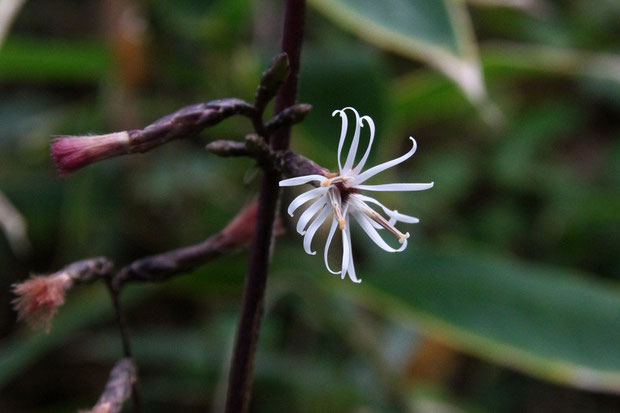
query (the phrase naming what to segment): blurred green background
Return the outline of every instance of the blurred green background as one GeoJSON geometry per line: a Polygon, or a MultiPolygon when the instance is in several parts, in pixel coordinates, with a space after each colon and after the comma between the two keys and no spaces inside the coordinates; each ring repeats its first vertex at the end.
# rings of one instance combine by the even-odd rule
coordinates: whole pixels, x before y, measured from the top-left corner
{"type": "MultiPolygon", "coordinates": [[[[387,205],[420,218],[406,251],[397,255],[378,250],[357,227],[352,230],[360,286],[327,273],[320,256],[306,256],[293,227],[277,240],[257,361],[252,412],[326,412],[620,412],[620,136],[620,6],[617,1],[401,0],[309,0],[299,99],[315,107],[305,122],[294,129],[292,148],[334,170],[340,123],[330,112],[349,105],[374,118],[378,131],[370,164],[394,158],[408,150],[408,135],[417,138],[419,149],[411,160],[379,176],[374,182],[436,182],[432,190],[415,193],[381,193],[378,198],[387,205]]],[[[222,228],[257,192],[258,173],[250,160],[217,158],[202,149],[212,139],[240,139],[252,129],[247,119],[231,119],[196,138],[171,143],[147,154],[115,159],[85,168],[64,179],[57,178],[48,154],[51,135],[98,133],[139,128],[185,104],[232,96],[251,100],[261,72],[279,48],[282,2],[277,0],[1,1],[0,26],[0,185],[4,232],[0,236],[0,412],[62,412],[93,406],[121,349],[108,296],[102,284],[73,288],[47,336],[16,324],[9,285],[34,273],[52,272],[79,258],[106,255],[122,266],[139,257],[198,242],[222,228]],[[6,217],[22,217],[28,232],[20,231],[19,218],[9,225],[6,217]]],[[[219,411],[224,400],[228,365],[248,254],[239,252],[165,284],[129,287],[124,297],[148,412],[219,411]]],[[[325,231],[316,236],[314,247],[322,252],[325,231]]],[[[284,202],[292,200],[294,191],[284,191],[284,202]]]]}

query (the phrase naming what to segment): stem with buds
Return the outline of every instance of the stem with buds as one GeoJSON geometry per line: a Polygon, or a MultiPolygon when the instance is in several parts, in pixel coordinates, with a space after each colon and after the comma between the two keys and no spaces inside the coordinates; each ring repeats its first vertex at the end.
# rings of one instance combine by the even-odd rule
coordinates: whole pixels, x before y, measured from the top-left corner
{"type": "Polygon", "coordinates": [[[173,140],[197,135],[204,129],[234,115],[245,116],[251,120],[255,134],[247,135],[244,142],[216,141],[206,146],[209,151],[220,156],[245,156],[254,158],[264,172],[259,199],[241,211],[222,231],[195,245],[140,259],[115,272],[111,262],[105,258],[88,259],[74,263],[51,275],[33,277],[13,287],[18,297],[13,301],[20,317],[31,323],[49,328],[52,317],[64,301],[65,292],[77,283],[105,280],[111,293],[123,346],[124,357],[112,371],[107,387],[93,411],[120,411],[130,392],[134,401],[134,411],[142,412],[136,368],[133,363],[127,324],[122,310],[120,296],[124,285],[129,282],[160,282],[182,273],[187,273],[221,254],[233,251],[253,241],[241,312],[231,366],[226,406],[227,413],[247,412],[253,378],[253,368],[264,302],[268,269],[280,192],[278,183],[282,175],[290,177],[313,174],[327,175],[328,171],[306,158],[288,150],[291,126],[303,120],[312,108],[306,104],[295,104],[304,24],[305,0],[287,0],[283,27],[282,50],[262,76],[253,105],[239,99],[231,98],[186,106],[154,122],[143,129],[123,131],[105,135],[76,137],[62,136],[53,140],[51,153],[61,176],[98,161],[121,155],[145,152],[173,140]],[[264,110],[275,96],[275,115],[265,123],[264,110]]]}
{"type": "MultiPolygon", "coordinates": [[[[280,174],[275,168],[265,168],[259,198],[259,207],[249,267],[244,289],[242,310],[233,352],[225,411],[229,413],[242,413],[248,411],[253,377],[253,370],[263,309],[272,240],[272,234],[280,192],[279,187],[280,174]]],[[[305,12],[305,0],[287,0],[283,25],[282,52],[289,54],[290,75],[279,91],[275,103],[275,113],[279,113],[295,104],[299,71],[305,12]]],[[[271,149],[278,151],[287,150],[289,143],[291,126],[279,129],[271,136],[264,136],[270,144],[271,149]]]]}

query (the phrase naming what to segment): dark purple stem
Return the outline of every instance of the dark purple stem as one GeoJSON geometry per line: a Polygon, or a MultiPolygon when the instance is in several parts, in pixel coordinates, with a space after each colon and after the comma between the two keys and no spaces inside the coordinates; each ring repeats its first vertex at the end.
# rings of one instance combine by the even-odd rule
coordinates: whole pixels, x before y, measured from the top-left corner
{"type": "MultiPolygon", "coordinates": [[[[263,309],[276,209],[279,201],[279,184],[280,175],[275,169],[265,168],[259,199],[259,206],[254,239],[244,291],[242,307],[230,370],[228,391],[225,412],[230,413],[244,413],[248,411],[253,379],[253,367],[263,309]]],[[[287,53],[290,63],[290,75],[276,97],[274,112],[277,114],[286,108],[295,104],[302,46],[305,9],[305,0],[286,0],[283,29],[282,52],[287,53]]],[[[289,125],[274,132],[270,140],[271,148],[275,150],[284,150],[288,148],[291,128],[289,125]]]]}

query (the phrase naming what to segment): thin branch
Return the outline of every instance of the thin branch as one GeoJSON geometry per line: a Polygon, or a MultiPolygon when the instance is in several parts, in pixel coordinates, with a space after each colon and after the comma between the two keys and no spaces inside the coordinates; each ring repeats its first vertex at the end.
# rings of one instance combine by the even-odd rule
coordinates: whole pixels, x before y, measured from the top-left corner
{"type": "Polygon", "coordinates": [[[242,209],[224,229],[201,243],[194,245],[139,259],[121,269],[112,280],[113,288],[119,290],[128,282],[161,282],[167,280],[175,275],[186,273],[225,253],[231,252],[249,243],[252,238],[252,230],[255,224],[257,205],[255,201],[242,209]]]}
{"type": "Polygon", "coordinates": [[[114,280],[120,287],[128,282],[160,282],[165,281],[177,274],[186,273],[227,251],[220,244],[220,235],[217,234],[198,244],[173,250],[168,252],[142,258],[135,261],[120,270],[114,280]]]}
{"type": "MultiPolygon", "coordinates": [[[[248,272],[244,289],[243,301],[230,370],[226,409],[226,413],[244,413],[248,410],[253,379],[253,369],[263,309],[276,210],[279,202],[279,183],[280,175],[276,170],[267,168],[264,173],[259,200],[259,207],[255,233],[248,272]]],[[[275,109],[276,114],[295,104],[302,43],[305,11],[305,0],[287,0],[283,28],[282,51],[288,55],[290,62],[290,75],[276,96],[275,109]]],[[[270,138],[271,148],[276,151],[287,150],[290,137],[290,126],[277,130],[270,138]]]]}
{"type": "Polygon", "coordinates": [[[141,130],[136,130],[129,132],[130,138],[130,152],[145,152],[170,141],[174,139],[191,137],[196,135],[206,128],[214,125],[229,117],[237,114],[251,118],[254,113],[254,108],[246,102],[235,98],[229,98],[186,106],[169,115],[163,117],[141,130]]]}

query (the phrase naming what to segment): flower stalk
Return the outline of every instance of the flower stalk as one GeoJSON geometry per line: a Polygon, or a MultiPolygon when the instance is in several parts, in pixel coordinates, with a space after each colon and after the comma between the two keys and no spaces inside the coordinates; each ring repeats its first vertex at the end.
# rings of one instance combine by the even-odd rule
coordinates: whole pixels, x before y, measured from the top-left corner
{"type": "MultiPolygon", "coordinates": [[[[254,357],[256,352],[264,303],[267,277],[276,211],[279,201],[279,187],[280,173],[272,168],[265,168],[259,198],[259,205],[255,233],[248,272],[244,289],[242,309],[235,342],[229,377],[229,381],[225,412],[230,413],[248,412],[253,376],[254,357]]],[[[281,51],[289,56],[290,74],[276,97],[274,112],[277,114],[294,104],[296,99],[305,13],[305,0],[286,0],[281,51]]],[[[289,146],[291,125],[276,130],[271,136],[263,136],[269,141],[271,149],[277,151],[286,150],[289,146]]]]}

